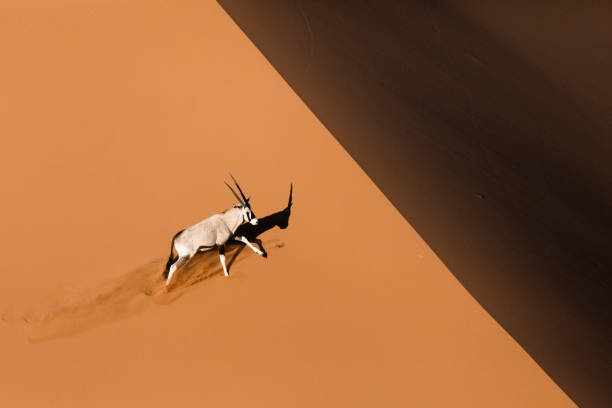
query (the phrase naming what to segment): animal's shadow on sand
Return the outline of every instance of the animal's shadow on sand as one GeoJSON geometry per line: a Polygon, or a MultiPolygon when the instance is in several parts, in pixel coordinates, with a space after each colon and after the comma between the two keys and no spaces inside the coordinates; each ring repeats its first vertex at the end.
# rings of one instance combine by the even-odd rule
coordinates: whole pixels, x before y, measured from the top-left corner
{"type": "MultiPolygon", "coordinates": [[[[188,263],[178,270],[170,287],[166,287],[162,274],[164,259],[159,259],[151,262],[120,277],[87,291],[77,290],[55,296],[50,301],[34,310],[13,314],[5,311],[2,316],[2,320],[7,323],[26,323],[28,339],[32,343],[36,343],[86,332],[107,323],[131,317],[157,305],[169,304],[175,301],[196,285],[222,272],[217,250],[196,254],[188,263]]],[[[258,225],[245,224],[236,231],[258,245],[262,251],[266,252],[259,237],[265,232],[275,227],[283,229],[288,227],[291,208],[291,197],[286,209],[259,219],[258,225]]],[[[232,242],[226,246],[226,254],[231,277],[231,266],[255,254],[242,243],[232,242]]],[[[264,242],[273,250],[284,247],[284,243],[276,239],[264,242]]]]}

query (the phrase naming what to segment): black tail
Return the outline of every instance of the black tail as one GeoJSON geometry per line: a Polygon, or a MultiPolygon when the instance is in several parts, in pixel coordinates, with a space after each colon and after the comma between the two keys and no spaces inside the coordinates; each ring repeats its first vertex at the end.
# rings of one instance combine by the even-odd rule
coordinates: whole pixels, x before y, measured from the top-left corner
{"type": "Polygon", "coordinates": [[[173,251],[175,239],[185,230],[183,229],[174,235],[171,242],[170,255],[163,273],[164,278],[167,279],[169,272],[170,267],[178,258],[178,254],[175,258],[173,255],[173,251]]]}

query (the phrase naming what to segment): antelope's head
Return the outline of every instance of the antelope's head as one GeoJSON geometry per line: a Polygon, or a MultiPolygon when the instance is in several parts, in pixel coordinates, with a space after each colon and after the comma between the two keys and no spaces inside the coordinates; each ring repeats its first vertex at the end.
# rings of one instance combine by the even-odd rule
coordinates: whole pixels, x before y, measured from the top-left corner
{"type": "Polygon", "coordinates": [[[230,173],[230,177],[231,177],[235,185],[240,193],[241,198],[238,195],[230,185],[226,181],[225,183],[230,190],[238,201],[239,201],[240,205],[234,207],[240,209],[243,218],[243,223],[249,223],[252,225],[258,225],[258,220],[253,212],[249,202],[250,198],[246,197],[234,177],[230,173]]]}

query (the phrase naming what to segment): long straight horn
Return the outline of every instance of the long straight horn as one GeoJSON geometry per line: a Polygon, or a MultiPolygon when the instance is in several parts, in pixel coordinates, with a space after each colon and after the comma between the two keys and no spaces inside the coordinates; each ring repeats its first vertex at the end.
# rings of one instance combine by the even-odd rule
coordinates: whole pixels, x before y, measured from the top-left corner
{"type": "Polygon", "coordinates": [[[230,190],[236,198],[240,204],[244,206],[245,204],[240,198],[237,194],[227,182],[224,182],[225,184],[230,190]]]}
{"type": "Polygon", "coordinates": [[[243,200],[244,200],[244,203],[248,205],[249,199],[247,199],[245,195],[239,185],[236,180],[230,172],[230,176],[234,182],[239,191],[241,195],[243,200]]]}
{"type": "Polygon", "coordinates": [[[290,193],[288,202],[288,206],[286,207],[290,208],[292,205],[292,184],[291,182],[290,189],[290,193]]]}

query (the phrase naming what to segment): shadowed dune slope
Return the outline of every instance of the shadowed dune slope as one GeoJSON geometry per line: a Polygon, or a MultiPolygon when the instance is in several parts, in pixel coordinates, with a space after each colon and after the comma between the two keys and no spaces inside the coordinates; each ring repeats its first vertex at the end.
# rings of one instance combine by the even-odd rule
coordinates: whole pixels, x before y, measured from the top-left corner
{"type": "Polygon", "coordinates": [[[610,343],[612,336],[611,301],[612,231],[612,105],[611,6],[602,2],[559,1],[554,3],[453,1],[426,2],[384,1],[325,2],[316,0],[251,2],[240,0],[218,1],[290,85],[475,298],[505,328],[568,394],[584,407],[612,406],[610,343]]]}
{"type": "Polygon", "coordinates": [[[215,1],[97,0],[65,1],[27,0],[0,3],[0,90],[0,184],[4,192],[0,205],[3,258],[0,291],[0,402],[6,407],[322,407],[355,406],[502,407],[574,407],[574,403],[467,291],[215,1]],[[258,216],[272,215],[247,233],[260,238],[270,257],[263,259],[246,249],[238,254],[227,279],[220,273],[215,253],[203,254],[177,272],[177,279],[166,293],[161,275],[174,233],[232,205],[234,199],[223,183],[229,171],[238,179],[258,216]],[[282,228],[290,182],[294,188],[289,226],[282,228]]]}

